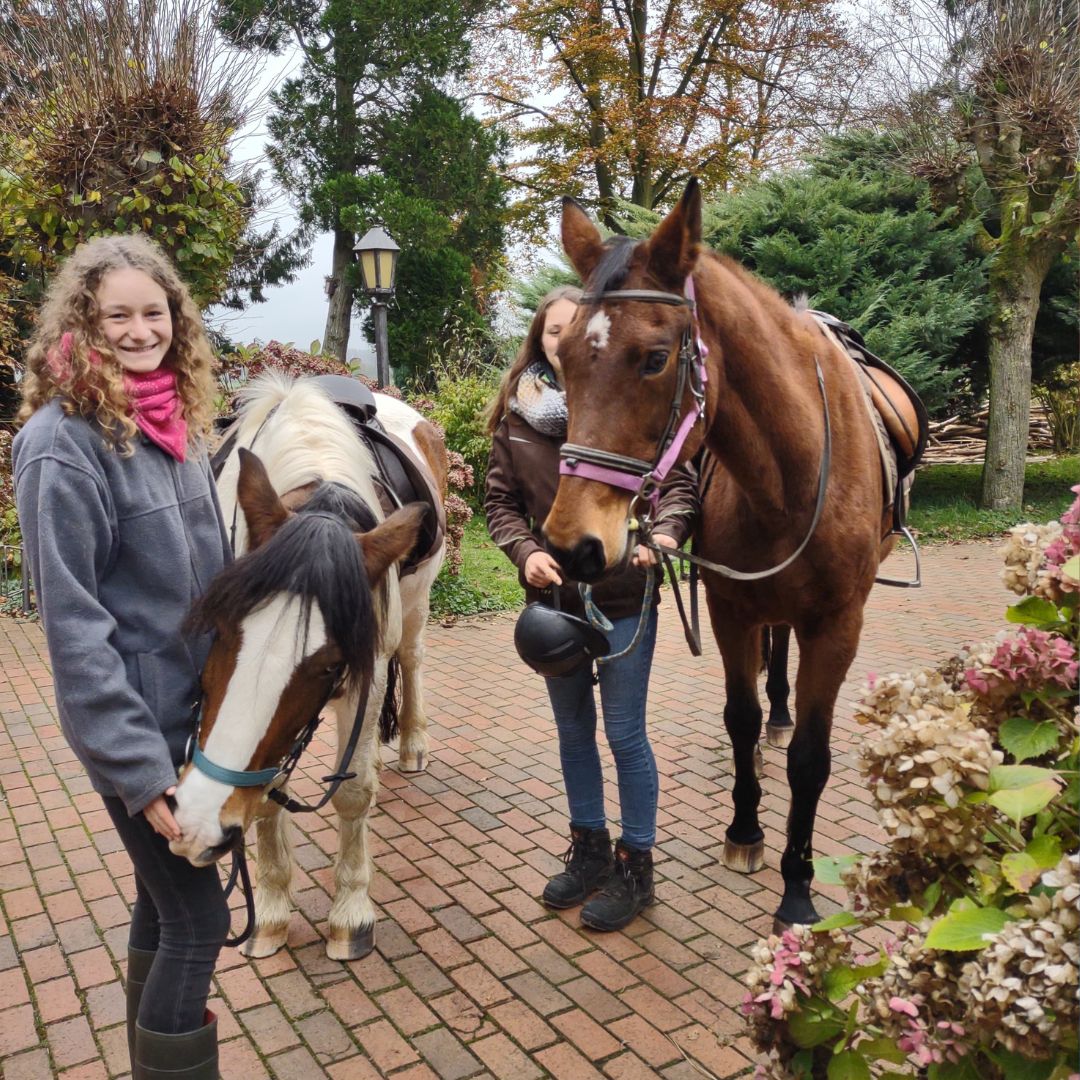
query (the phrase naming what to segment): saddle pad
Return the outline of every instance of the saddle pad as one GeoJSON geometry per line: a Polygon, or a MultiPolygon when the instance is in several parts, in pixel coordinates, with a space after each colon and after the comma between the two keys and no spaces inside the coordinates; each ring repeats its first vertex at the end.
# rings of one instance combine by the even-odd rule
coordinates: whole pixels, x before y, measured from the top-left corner
{"type": "Polygon", "coordinates": [[[896,452],[898,478],[902,479],[913,471],[923,456],[929,432],[929,417],[919,397],[902,376],[868,349],[857,331],[828,313],[810,310],[809,314],[813,316],[827,336],[856,364],[864,386],[896,452]]]}

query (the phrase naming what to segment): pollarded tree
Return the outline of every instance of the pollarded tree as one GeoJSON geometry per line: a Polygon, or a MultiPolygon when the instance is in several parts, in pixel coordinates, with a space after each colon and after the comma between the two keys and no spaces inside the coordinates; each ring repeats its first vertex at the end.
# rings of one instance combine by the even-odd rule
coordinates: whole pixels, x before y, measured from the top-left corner
{"type": "Polygon", "coordinates": [[[483,59],[471,74],[474,89],[512,133],[520,151],[511,175],[529,196],[518,205],[522,221],[539,229],[553,199],[571,193],[597,208],[606,226],[617,229],[616,205],[620,198],[651,210],[671,201],[692,174],[714,191],[745,170],[782,160],[799,136],[828,122],[831,104],[841,108],[842,88],[851,77],[853,53],[831,0],[660,0],[553,0],[544,4],[510,0],[476,48],[483,59]]]}
{"type": "Polygon", "coordinates": [[[30,291],[49,275],[57,259],[83,240],[100,233],[144,231],[169,250],[199,303],[207,306],[225,297],[235,253],[242,244],[260,245],[250,231],[254,207],[229,157],[229,143],[255,70],[249,57],[224,52],[213,25],[209,0],[135,3],[131,0],[57,0],[47,5],[20,3],[0,25],[0,50],[18,54],[20,78],[6,82],[0,125],[0,260],[30,291]]]}

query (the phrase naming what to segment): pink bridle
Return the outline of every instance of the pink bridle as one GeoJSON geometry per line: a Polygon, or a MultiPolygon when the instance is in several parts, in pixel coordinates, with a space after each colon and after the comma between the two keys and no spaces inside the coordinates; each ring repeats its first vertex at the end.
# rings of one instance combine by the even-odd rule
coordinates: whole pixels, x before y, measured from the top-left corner
{"type": "Polygon", "coordinates": [[[560,450],[560,475],[579,477],[629,491],[639,499],[647,501],[654,512],[658,501],[661,485],[677,461],[688,436],[705,412],[705,388],[708,378],[705,360],[709,352],[700,335],[693,278],[687,276],[684,295],[652,290],[624,290],[585,294],[580,302],[597,304],[607,301],[632,301],[690,307],[691,317],[680,344],[677,381],[668,424],[659,442],[654,460],[649,461],[570,443],[564,443],[560,450]],[[696,406],[682,416],[682,399],[688,384],[696,406]]]}

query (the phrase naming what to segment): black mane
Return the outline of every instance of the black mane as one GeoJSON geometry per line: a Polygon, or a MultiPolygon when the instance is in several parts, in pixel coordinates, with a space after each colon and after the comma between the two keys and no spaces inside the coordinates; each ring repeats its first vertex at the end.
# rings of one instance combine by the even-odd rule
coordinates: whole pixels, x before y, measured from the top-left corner
{"type": "Polygon", "coordinates": [[[261,547],[238,558],[215,578],[205,594],[196,602],[187,620],[190,630],[208,633],[224,622],[237,623],[274,596],[285,591],[301,598],[304,634],[313,602],[318,605],[329,637],[341,651],[347,681],[355,686],[371,680],[379,634],[374,599],[356,532],[367,531],[377,523],[373,513],[355,492],[341,485],[321,483],[308,502],[261,547]]]}
{"type": "Polygon", "coordinates": [[[585,290],[587,294],[597,294],[608,291],[614,291],[621,287],[627,276],[632,255],[639,242],[629,237],[613,237],[604,243],[601,257],[589,278],[585,290]]]}

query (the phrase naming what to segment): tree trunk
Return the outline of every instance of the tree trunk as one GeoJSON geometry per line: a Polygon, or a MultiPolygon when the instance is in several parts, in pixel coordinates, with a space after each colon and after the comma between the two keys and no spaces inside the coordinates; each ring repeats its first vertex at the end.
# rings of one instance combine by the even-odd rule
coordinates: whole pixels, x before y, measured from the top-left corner
{"type": "Polygon", "coordinates": [[[334,230],[334,244],[332,261],[331,282],[332,293],[329,298],[328,311],[322,348],[323,353],[333,355],[345,366],[349,339],[353,300],[353,288],[347,277],[347,271],[353,260],[354,237],[351,231],[338,228],[334,230]]]}
{"type": "Polygon", "coordinates": [[[988,509],[1018,509],[1022,503],[1030,414],[1032,343],[1042,284],[1053,258],[1042,251],[1033,251],[1017,237],[1005,237],[990,274],[989,289],[992,310],[989,339],[989,413],[987,443],[982,479],[981,505],[988,509]]]}

